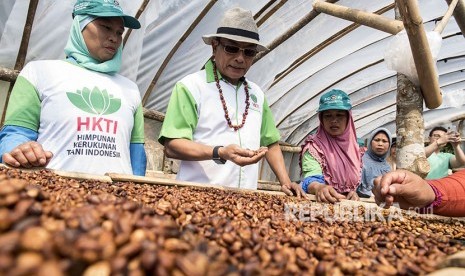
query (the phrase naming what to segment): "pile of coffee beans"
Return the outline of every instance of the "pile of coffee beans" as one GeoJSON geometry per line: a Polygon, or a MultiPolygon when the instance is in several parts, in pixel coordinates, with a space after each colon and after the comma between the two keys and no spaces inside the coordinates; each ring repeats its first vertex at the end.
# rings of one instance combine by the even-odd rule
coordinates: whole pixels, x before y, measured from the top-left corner
{"type": "Polygon", "coordinates": [[[291,197],[202,188],[150,185],[127,182],[109,183],[71,179],[58,176],[46,170],[28,171],[0,168],[0,275],[238,275],[337,275],[346,274],[369,275],[401,275],[424,274],[436,270],[436,265],[448,255],[464,249],[461,242],[465,234],[464,222],[454,220],[444,220],[409,215],[404,212],[382,211],[378,208],[358,205],[332,205],[320,204],[291,197]]]}

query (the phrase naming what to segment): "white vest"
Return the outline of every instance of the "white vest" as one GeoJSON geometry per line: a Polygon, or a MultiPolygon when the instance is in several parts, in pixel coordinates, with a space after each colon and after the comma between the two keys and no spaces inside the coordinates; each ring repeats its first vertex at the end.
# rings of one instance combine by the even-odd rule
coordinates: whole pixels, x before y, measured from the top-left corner
{"type": "MultiPolygon", "coordinates": [[[[198,123],[193,135],[193,141],[210,146],[236,144],[242,147],[255,150],[260,147],[260,137],[264,97],[262,90],[255,84],[249,81],[250,104],[245,124],[242,128],[236,131],[228,126],[215,82],[206,83],[206,72],[203,70],[185,77],[179,82],[186,86],[197,103],[198,111],[198,123]]],[[[218,184],[224,186],[249,189],[257,189],[258,173],[258,163],[241,167],[228,160],[225,164],[217,164],[211,160],[203,161],[181,161],[180,169],[177,175],[177,179],[194,182],[218,184]]],[[[223,81],[219,80],[232,124],[237,125],[242,123],[242,115],[245,110],[246,95],[242,84],[236,93],[235,86],[223,81]]]]}

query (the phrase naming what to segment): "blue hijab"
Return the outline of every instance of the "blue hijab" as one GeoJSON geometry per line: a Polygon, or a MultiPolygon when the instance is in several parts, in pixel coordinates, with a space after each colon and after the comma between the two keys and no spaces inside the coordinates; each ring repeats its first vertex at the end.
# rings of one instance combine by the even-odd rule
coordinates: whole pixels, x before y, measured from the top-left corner
{"type": "Polygon", "coordinates": [[[359,185],[357,192],[363,195],[368,197],[372,195],[373,181],[375,178],[390,171],[391,169],[389,164],[386,160],[389,154],[391,145],[392,137],[391,133],[387,129],[383,128],[379,128],[374,130],[371,135],[367,144],[367,150],[363,156],[362,159],[363,166],[362,170],[361,185],[359,185]],[[385,133],[387,137],[389,142],[389,146],[386,153],[381,156],[377,155],[373,150],[371,145],[374,138],[380,132],[385,133]]]}
{"type": "Polygon", "coordinates": [[[65,47],[64,51],[68,59],[73,59],[77,64],[90,70],[108,74],[113,74],[118,73],[121,67],[122,61],[122,43],[115,54],[112,59],[104,62],[100,62],[92,57],[89,52],[83,37],[82,35],[82,31],[86,25],[96,18],[88,15],[76,15],[74,18],[69,37],[67,44],[65,47]]]}

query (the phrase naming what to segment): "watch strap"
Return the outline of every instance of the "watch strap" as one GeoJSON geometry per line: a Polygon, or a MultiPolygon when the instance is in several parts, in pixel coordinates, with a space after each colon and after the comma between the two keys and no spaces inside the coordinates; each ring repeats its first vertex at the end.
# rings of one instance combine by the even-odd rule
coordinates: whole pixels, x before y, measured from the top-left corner
{"type": "Polygon", "coordinates": [[[219,148],[224,147],[222,146],[215,146],[213,150],[213,154],[212,159],[218,164],[225,164],[226,162],[226,160],[220,157],[219,154],[219,148]]]}

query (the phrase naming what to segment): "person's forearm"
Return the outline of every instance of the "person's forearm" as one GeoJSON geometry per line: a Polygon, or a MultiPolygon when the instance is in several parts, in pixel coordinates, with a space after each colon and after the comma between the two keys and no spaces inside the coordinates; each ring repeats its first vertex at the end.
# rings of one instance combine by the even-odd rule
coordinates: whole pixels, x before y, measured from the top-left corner
{"type": "Polygon", "coordinates": [[[455,162],[456,160],[455,164],[452,164],[452,168],[456,168],[465,165],[465,154],[462,149],[460,143],[458,143],[454,146],[455,162]]]}
{"type": "Polygon", "coordinates": [[[170,158],[190,161],[194,161],[211,160],[213,152],[213,146],[205,145],[201,144],[185,139],[172,139],[168,140],[164,143],[166,156],[170,158]]]}
{"type": "Polygon", "coordinates": [[[427,146],[425,148],[425,153],[427,159],[433,152],[435,152],[439,147],[439,145],[437,141],[436,141],[432,143],[431,143],[427,146]]]}
{"type": "Polygon", "coordinates": [[[278,179],[278,180],[282,186],[283,185],[291,183],[288,173],[286,169],[284,159],[280,148],[279,143],[275,143],[268,146],[268,150],[265,156],[270,167],[278,179]]]}
{"type": "Polygon", "coordinates": [[[441,196],[440,200],[436,200],[437,206],[433,206],[433,212],[439,215],[456,217],[457,216],[461,217],[465,216],[465,170],[462,170],[442,179],[434,180],[428,180],[428,183],[436,188],[441,196]]]}

